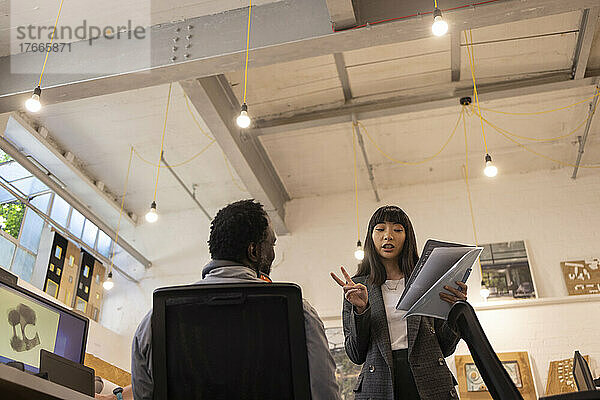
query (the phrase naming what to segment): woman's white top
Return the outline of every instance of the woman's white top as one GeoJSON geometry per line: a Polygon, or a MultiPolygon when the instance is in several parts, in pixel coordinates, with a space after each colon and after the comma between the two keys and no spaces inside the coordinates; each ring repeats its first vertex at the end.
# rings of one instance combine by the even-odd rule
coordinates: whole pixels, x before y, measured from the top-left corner
{"type": "Polygon", "coordinates": [[[391,345],[392,350],[404,349],[408,348],[407,321],[403,318],[407,311],[396,310],[396,306],[405,288],[405,279],[403,278],[399,280],[386,280],[381,287],[386,313],[391,345]]]}

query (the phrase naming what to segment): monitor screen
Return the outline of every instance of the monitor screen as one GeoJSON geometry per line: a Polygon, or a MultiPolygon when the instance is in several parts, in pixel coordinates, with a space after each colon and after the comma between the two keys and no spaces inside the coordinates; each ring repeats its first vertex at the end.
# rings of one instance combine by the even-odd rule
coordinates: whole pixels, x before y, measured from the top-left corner
{"type": "Polygon", "coordinates": [[[593,382],[593,378],[590,370],[585,358],[581,355],[579,351],[575,351],[573,366],[573,374],[578,391],[582,391],[595,390],[595,386],[593,382]]]}
{"type": "Polygon", "coordinates": [[[0,282],[0,332],[7,332],[0,337],[0,361],[5,363],[11,361],[20,361],[25,365],[25,369],[34,372],[39,372],[40,350],[44,349],[78,363],[83,363],[88,329],[88,319],[39,296],[23,288],[0,282]]]}

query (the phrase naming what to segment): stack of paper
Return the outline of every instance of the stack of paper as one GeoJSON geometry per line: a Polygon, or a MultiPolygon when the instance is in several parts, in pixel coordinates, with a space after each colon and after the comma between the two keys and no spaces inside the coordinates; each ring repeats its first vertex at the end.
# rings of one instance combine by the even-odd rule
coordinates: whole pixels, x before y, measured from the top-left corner
{"type": "Polygon", "coordinates": [[[450,293],[443,286],[457,287],[456,281],[466,282],[474,264],[484,248],[467,245],[445,242],[429,239],[426,243],[421,256],[407,283],[404,291],[396,307],[399,310],[407,311],[405,318],[411,315],[420,315],[446,319],[452,305],[439,297],[439,293],[444,292],[450,293]]]}

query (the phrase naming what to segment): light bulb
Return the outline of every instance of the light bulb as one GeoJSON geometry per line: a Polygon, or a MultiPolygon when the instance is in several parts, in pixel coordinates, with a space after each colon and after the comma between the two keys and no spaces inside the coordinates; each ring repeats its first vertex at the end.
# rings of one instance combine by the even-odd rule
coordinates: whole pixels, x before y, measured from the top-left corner
{"type": "Polygon", "coordinates": [[[40,101],[41,89],[39,86],[35,88],[31,98],[26,101],[25,104],[26,109],[31,112],[37,112],[41,110],[42,106],[40,101]]]}
{"type": "Polygon", "coordinates": [[[107,278],[103,283],[103,288],[108,291],[112,289],[114,287],[114,283],[112,277],[112,271],[108,273],[108,277],[107,278]]]}
{"type": "Polygon", "coordinates": [[[245,128],[244,129],[249,127],[251,123],[251,119],[250,118],[247,111],[247,105],[245,102],[243,105],[242,103],[241,111],[239,115],[236,120],[237,125],[241,128],[245,128]]]}
{"type": "Polygon", "coordinates": [[[443,20],[441,11],[439,8],[435,8],[434,13],[434,21],[432,25],[432,31],[435,36],[442,36],[446,34],[448,30],[448,24],[443,20]]]}
{"type": "Polygon", "coordinates": [[[497,175],[498,171],[497,167],[493,165],[491,157],[489,154],[486,154],[485,159],[485,163],[484,174],[489,177],[494,177],[497,175]]]}
{"type": "Polygon", "coordinates": [[[481,282],[480,294],[484,301],[488,301],[487,300],[490,295],[490,291],[486,286],[483,280],[481,282]]]}
{"type": "Polygon", "coordinates": [[[361,244],[360,239],[357,243],[357,247],[354,253],[355,258],[360,261],[362,261],[364,258],[364,251],[361,244]]]}
{"type": "Polygon", "coordinates": [[[150,223],[155,223],[158,219],[158,214],[156,208],[156,204],[154,201],[151,203],[150,210],[146,213],[145,217],[146,221],[150,223]]]}

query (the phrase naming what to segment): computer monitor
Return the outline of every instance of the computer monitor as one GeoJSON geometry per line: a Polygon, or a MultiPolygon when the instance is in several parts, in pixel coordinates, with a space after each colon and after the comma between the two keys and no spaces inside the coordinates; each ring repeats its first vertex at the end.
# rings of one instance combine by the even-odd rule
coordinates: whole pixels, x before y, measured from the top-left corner
{"type": "Polygon", "coordinates": [[[89,323],[87,318],[16,285],[12,285],[6,282],[0,282],[0,332],[7,332],[0,339],[0,362],[19,361],[23,363],[26,370],[39,373],[40,353],[41,348],[75,362],[83,364],[89,323]]]}
{"type": "Polygon", "coordinates": [[[573,374],[576,385],[579,391],[584,391],[595,390],[595,386],[591,372],[589,367],[584,357],[580,353],[579,351],[575,351],[574,357],[573,368],[573,374]]]}

